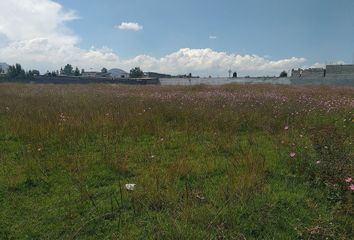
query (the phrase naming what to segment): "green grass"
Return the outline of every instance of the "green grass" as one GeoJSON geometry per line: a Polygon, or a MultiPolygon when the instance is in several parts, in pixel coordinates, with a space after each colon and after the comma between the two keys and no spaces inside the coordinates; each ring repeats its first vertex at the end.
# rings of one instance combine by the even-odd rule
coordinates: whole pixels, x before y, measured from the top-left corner
{"type": "Polygon", "coordinates": [[[353,176],[354,88],[304,87],[254,85],[229,85],[221,87],[196,86],[190,87],[87,85],[40,85],[0,84],[0,239],[350,239],[354,234],[353,193],[344,179],[353,176]],[[125,189],[126,183],[136,183],[136,188],[133,192],[125,189]],[[289,156],[290,152],[297,153],[294,158],[289,156]]]}

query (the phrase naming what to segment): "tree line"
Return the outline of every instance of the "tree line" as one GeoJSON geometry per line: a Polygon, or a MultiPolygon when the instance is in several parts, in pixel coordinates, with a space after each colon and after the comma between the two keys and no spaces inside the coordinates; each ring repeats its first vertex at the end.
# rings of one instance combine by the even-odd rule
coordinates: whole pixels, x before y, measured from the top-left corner
{"type": "Polygon", "coordinates": [[[4,69],[0,68],[0,72],[1,76],[10,79],[14,79],[21,80],[32,79],[36,76],[40,75],[40,72],[37,70],[33,70],[25,71],[20,64],[17,63],[17,64],[9,66],[6,72],[4,69]]]}
{"type": "MultiPolygon", "coordinates": [[[[20,64],[16,63],[16,64],[8,67],[7,71],[6,71],[0,67],[0,76],[4,78],[21,80],[32,79],[36,76],[40,76],[40,72],[37,70],[33,70],[25,71],[20,64]]],[[[78,67],[74,68],[71,64],[67,64],[59,70],[50,72],[48,71],[43,75],[48,76],[55,77],[60,75],[73,76],[82,76],[85,72],[84,68],[80,71],[78,67]]],[[[140,78],[144,77],[144,72],[138,67],[134,67],[136,68],[131,69],[129,74],[131,78],[140,78]]],[[[102,68],[101,73],[107,74],[108,72],[107,68],[102,68]]]]}
{"type": "MultiPolygon", "coordinates": [[[[16,63],[16,64],[8,67],[7,71],[6,71],[0,67],[0,77],[4,77],[10,79],[16,79],[21,80],[32,79],[36,76],[40,76],[40,72],[37,70],[33,70],[25,71],[20,64],[16,63]]],[[[64,67],[59,70],[61,71],[53,71],[51,72],[47,71],[46,76],[51,76],[53,77],[61,75],[72,76],[81,76],[85,73],[84,69],[79,70],[78,66],[74,69],[72,65],[67,63],[64,67]]],[[[132,69],[131,68],[129,76],[132,78],[140,78],[144,77],[144,72],[138,67],[136,67],[132,69]]],[[[288,77],[288,75],[286,71],[284,71],[280,73],[279,77],[288,77]]],[[[109,71],[105,68],[101,68],[101,73],[103,73],[107,74],[108,72],[109,71]]],[[[184,75],[184,77],[188,77],[191,78],[193,74],[188,74],[190,75],[184,75]]],[[[237,74],[236,71],[233,75],[233,78],[237,78],[237,74]]]]}

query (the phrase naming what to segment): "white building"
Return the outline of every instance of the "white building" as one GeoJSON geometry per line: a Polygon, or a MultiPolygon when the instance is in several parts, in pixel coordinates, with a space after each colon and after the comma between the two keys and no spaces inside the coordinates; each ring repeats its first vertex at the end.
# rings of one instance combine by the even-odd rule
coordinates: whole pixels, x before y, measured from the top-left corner
{"type": "Polygon", "coordinates": [[[128,73],[123,70],[117,68],[111,69],[107,72],[110,73],[111,77],[116,78],[129,78],[129,73],[128,73]]]}

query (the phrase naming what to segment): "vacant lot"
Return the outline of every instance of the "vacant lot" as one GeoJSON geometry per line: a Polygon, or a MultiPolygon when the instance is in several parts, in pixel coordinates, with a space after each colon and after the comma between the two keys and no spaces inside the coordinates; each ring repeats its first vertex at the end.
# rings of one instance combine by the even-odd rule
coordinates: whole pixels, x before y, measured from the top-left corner
{"type": "Polygon", "coordinates": [[[0,84],[0,239],[350,239],[354,234],[353,226],[354,167],[354,88],[300,87],[256,85],[231,85],[220,87],[195,86],[185,87],[91,85],[30,85],[0,84]],[[134,191],[126,190],[127,183],[136,184],[134,191]]]}

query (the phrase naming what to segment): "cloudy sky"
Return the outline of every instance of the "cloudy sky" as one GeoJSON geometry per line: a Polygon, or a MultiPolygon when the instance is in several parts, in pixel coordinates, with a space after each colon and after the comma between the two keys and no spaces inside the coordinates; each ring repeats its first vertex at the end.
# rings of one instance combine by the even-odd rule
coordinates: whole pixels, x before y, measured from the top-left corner
{"type": "Polygon", "coordinates": [[[144,71],[155,71],[174,74],[182,74],[191,72],[196,75],[225,76],[230,68],[242,75],[270,75],[277,74],[281,71],[299,67],[318,66],[327,63],[341,62],[352,63],[354,48],[354,0],[177,0],[0,0],[0,61],[12,64],[19,62],[26,68],[34,68],[42,71],[55,70],[67,63],[88,70],[98,70],[103,67],[128,69],[139,65],[144,71]]]}

